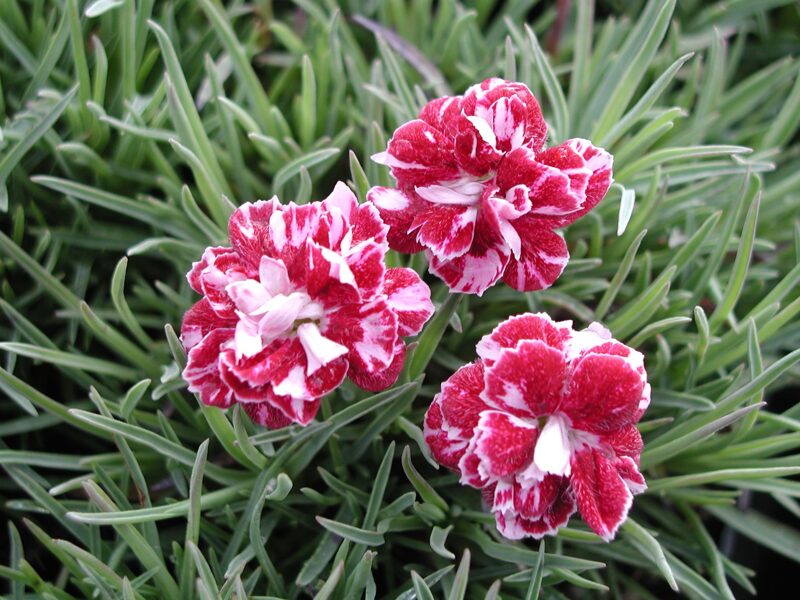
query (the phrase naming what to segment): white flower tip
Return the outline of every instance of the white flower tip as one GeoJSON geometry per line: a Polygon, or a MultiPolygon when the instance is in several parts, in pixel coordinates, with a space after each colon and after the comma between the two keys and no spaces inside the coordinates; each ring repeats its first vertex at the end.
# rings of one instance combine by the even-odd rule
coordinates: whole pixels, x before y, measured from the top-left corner
{"type": "Polygon", "coordinates": [[[384,165],[388,165],[387,156],[388,153],[385,151],[381,151],[383,152],[376,153],[370,156],[370,159],[374,162],[378,164],[384,165]]]}

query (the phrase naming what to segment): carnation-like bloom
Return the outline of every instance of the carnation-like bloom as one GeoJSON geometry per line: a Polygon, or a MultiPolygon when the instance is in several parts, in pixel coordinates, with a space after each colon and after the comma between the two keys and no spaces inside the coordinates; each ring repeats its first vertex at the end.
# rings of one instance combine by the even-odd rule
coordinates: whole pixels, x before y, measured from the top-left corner
{"type": "Polygon", "coordinates": [[[647,489],[638,465],[643,442],[636,425],[650,402],[650,391],[641,353],[611,338],[609,331],[596,323],[581,331],[572,330],[570,321],[554,322],[545,314],[526,314],[507,319],[477,344],[478,360],[459,369],[442,387],[425,416],[425,438],[437,462],[459,473],[461,483],[481,489],[495,516],[498,530],[507,538],[540,537],[557,532],[577,509],[590,528],[607,541],[613,538],[632,504],[633,496],[647,489]]]}
{"type": "Polygon", "coordinates": [[[389,387],[397,378],[404,362],[405,346],[401,336],[416,335],[433,312],[429,288],[414,271],[404,268],[385,268],[387,226],[370,202],[360,205],[347,186],[339,182],[330,196],[323,201],[304,205],[281,205],[277,198],[245,204],[233,213],[228,224],[231,247],[209,247],[187,275],[190,286],[204,297],[185,313],[180,336],[189,356],[183,377],[204,403],[225,408],[238,401],[255,422],[274,428],[294,423],[307,424],[317,413],[321,397],[340,385],[346,376],[363,389],[375,391],[389,387]]]}
{"type": "Polygon", "coordinates": [[[452,291],[481,294],[500,279],[519,291],[531,291],[549,287],[560,276],[570,257],[564,239],[554,230],[569,224],[590,211],[605,195],[612,181],[612,155],[583,139],[572,139],[556,147],[543,148],[548,130],[537,101],[526,85],[493,78],[471,87],[463,96],[444,97],[428,102],[416,119],[397,128],[385,151],[372,157],[376,162],[389,166],[398,188],[374,187],[368,195],[391,228],[388,239],[392,248],[409,254],[426,250],[431,271],[447,283],[452,291]]]}

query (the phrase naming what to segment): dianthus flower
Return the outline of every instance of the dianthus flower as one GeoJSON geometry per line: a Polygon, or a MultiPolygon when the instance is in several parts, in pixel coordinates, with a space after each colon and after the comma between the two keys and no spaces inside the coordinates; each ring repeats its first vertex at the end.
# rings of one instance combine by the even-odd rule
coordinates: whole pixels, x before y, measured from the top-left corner
{"type": "Polygon", "coordinates": [[[509,318],[477,344],[478,360],[459,369],[442,387],[425,416],[425,438],[437,462],[459,473],[461,483],[482,489],[484,497],[495,516],[498,530],[507,538],[539,537],[557,532],[577,509],[590,528],[607,541],[613,538],[632,504],[633,496],[647,489],[638,467],[643,442],[636,425],[651,400],[642,354],[611,338],[610,333],[597,323],[582,331],[573,331],[570,321],[554,322],[546,314],[527,314],[509,318]]]}
{"type": "Polygon", "coordinates": [[[433,312],[429,289],[414,271],[404,268],[385,268],[387,228],[372,203],[359,204],[349,188],[340,182],[326,200],[305,205],[281,205],[276,198],[242,205],[229,219],[230,247],[209,247],[187,275],[190,286],[204,297],[185,314],[180,337],[188,352],[188,363],[182,376],[205,404],[226,408],[238,401],[255,422],[274,428],[294,423],[307,424],[317,413],[321,397],[340,385],[346,376],[363,389],[375,391],[388,387],[396,380],[404,362],[405,346],[401,336],[416,335],[433,312]]]}
{"type": "Polygon", "coordinates": [[[427,252],[430,271],[442,279],[452,291],[481,294],[501,278],[515,290],[532,291],[549,287],[560,276],[570,257],[564,239],[554,230],[567,225],[590,211],[605,195],[612,181],[612,155],[583,139],[572,139],[556,147],[543,148],[548,130],[537,101],[526,85],[493,78],[471,87],[463,96],[444,97],[428,102],[417,118],[397,128],[385,151],[372,157],[375,161],[390,167],[398,187],[374,187],[367,197],[378,207],[385,222],[391,226],[388,238],[392,248],[405,253],[427,252]]]}

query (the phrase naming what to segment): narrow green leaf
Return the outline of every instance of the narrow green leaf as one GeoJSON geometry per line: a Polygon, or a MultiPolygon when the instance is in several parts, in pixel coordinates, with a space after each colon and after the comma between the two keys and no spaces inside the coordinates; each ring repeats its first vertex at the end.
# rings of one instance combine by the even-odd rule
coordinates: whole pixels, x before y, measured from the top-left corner
{"type": "Polygon", "coordinates": [[[384,544],[384,539],[383,535],[377,532],[345,524],[318,516],[316,519],[319,524],[329,531],[345,539],[347,539],[359,544],[363,544],[369,546],[378,546],[384,544]]]}
{"type": "Polygon", "coordinates": [[[668,563],[662,547],[652,534],[631,518],[629,517],[623,525],[623,529],[644,552],[648,557],[656,566],[663,576],[673,591],[680,592],[673,573],[668,563]]]}

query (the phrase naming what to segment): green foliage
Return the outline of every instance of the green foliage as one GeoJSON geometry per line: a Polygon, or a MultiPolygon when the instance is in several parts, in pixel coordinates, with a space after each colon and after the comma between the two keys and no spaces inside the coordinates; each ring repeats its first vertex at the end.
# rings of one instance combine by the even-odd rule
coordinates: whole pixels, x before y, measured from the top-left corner
{"type": "MultiPolygon", "coordinates": [[[[1,355],[0,493],[9,540],[0,573],[12,598],[74,599],[313,598],[548,598],[641,595],[671,587],[692,598],[730,598],[732,583],[749,590],[752,573],[720,550],[718,524],[796,561],[800,555],[800,526],[737,507],[742,492],[767,494],[799,518],[800,406],[778,413],[763,402],[800,374],[800,228],[797,209],[800,189],[800,72],[797,61],[799,15],[788,0],[574,3],[560,38],[553,36],[557,3],[431,0],[272,2],[268,1],[8,0],[0,4],[0,292],[1,355]],[[504,73],[527,83],[542,101],[555,141],[585,135],[614,152],[616,184],[597,210],[565,231],[573,259],[554,288],[526,295],[498,285],[481,297],[453,296],[431,279],[438,312],[421,335],[397,387],[371,397],[347,384],[324,400],[319,420],[305,429],[257,430],[241,412],[199,406],[178,375],[186,359],[174,333],[194,297],[183,276],[205,246],[225,243],[226,219],[236,204],[273,194],[303,202],[325,196],[337,179],[347,179],[361,199],[370,185],[388,183],[388,171],[368,160],[426,100],[504,73]],[[582,326],[601,319],[617,337],[645,351],[654,400],[640,427],[646,441],[642,464],[651,489],[636,499],[629,521],[612,544],[605,545],[576,518],[556,537],[540,544],[502,541],[476,493],[432,466],[419,429],[426,405],[452,370],[473,359],[475,342],[508,315],[539,309],[582,326]]],[[[391,258],[424,270],[419,256],[391,258]]]]}

